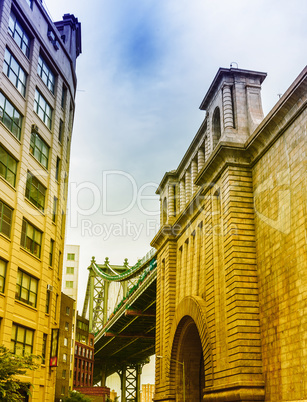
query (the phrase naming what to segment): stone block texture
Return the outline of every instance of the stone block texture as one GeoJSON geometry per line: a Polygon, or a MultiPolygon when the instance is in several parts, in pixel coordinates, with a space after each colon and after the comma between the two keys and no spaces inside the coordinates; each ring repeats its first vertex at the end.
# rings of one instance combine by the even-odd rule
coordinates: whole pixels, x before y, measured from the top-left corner
{"type": "Polygon", "coordinates": [[[164,206],[160,230],[151,243],[157,250],[157,269],[156,388],[154,401],[210,401],[221,402],[270,401],[287,402],[307,399],[307,265],[307,175],[306,171],[307,131],[307,69],[306,67],[268,115],[263,118],[259,88],[266,74],[232,68],[219,70],[201,106],[206,112],[205,120],[177,169],[165,174],[157,191],[164,206]]]}

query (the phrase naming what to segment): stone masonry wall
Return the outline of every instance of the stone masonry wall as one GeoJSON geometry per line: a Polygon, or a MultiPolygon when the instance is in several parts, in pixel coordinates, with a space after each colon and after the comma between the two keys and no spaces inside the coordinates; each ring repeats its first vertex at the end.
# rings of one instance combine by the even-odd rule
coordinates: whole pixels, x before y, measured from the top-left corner
{"type": "Polygon", "coordinates": [[[307,400],[307,275],[307,201],[306,186],[307,182],[306,171],[306,116],[306,109],[263,156],[255,166],[253,171],[257,253],[259,284],[260,314],[263,365],[266,393],[265,401],[288,401],[307,400]]]}

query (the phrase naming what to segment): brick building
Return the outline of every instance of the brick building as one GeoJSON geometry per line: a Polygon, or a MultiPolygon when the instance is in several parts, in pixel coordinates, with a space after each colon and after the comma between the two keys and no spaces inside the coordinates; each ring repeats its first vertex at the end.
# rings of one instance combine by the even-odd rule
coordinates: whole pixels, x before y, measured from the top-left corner
{"type": "Polygon", "coordinates": [[[93,385],[94,354],[94,335],[89,332],[89,321],[81,316],[77,314],[76,329],[75,341],[74,364],[74,375],[73,388],[82,391],[82,387],[92,387],[93,385]]]}
{"type": "Polygon", "coordinates": [[[56,369],[49,366],[57,360],[50,361],[51,339],[56,340],[56,331],[59,327],[62,267],[62,257],[64,245],[65,222],[71,139],[75,106],[75,98],[77,82],[75,70],[77,58],[81,51],[81,25],[73,15],[66,14],[61,21],[53,23],[40,0],[1,0],[0,5],[0,217],[0,343],[18,354],[32,353],[43,356],[40,368],[23,376],[24,381],[34,384],[30,401],[54,401],[56,369]]]}
{"type": "Polygon", "coordinates": [[[276,401],[281,402],[307,400],[306,329],[307,252],[306,245],[307,221],[307,118],[307,69],[306,67],[265,118],[262,112],[260,89],[267,74],[248,70],[220,68],[199,108],[206,111],[205,119],[177,169],[165,173],[157,192],[161,198],[161,228],[151,243],[158,251],[156,353],[159,357],[156,361],[155,401],[216,401],[276,401]]]}
{"type": "Polygon", "coordinates": [[[68,396],[68,391],[72,390],[73,374],[74,334],[74,321],[75,311],[74,313],[75,300],[63,293],[61,295],[60,322],[58,343],[58,356],[56,380],[55,402],[59,402],[63,398],[68,396]]]}
{"type": "Polygon", "coordinates": [[[153,384],[142,384],[141,393],[141,402],[152,402],[154,397],[155,387],[155,385],[153,384]]]}

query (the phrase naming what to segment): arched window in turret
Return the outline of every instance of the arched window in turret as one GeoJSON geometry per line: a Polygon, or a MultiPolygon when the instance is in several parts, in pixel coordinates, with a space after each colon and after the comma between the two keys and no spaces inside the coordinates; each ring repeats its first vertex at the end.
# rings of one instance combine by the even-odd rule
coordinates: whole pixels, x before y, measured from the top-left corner
{"type": "Polygon", "coordinates": [[[221,124],[220,111],[219,107],[216,107],[213,114],[212,121],[212,129],[213,145],[213,149],[214,149],[221,137],[221,124]]]}

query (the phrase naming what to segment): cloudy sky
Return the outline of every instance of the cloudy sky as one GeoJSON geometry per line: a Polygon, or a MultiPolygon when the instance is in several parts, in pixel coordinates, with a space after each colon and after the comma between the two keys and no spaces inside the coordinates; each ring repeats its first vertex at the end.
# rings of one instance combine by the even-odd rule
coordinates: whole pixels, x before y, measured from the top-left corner
{"type": "Polygon", "coordinates": [[[268,72],[262,88],[264,114],[268,113],[283,92],[287,89],[306,64],[307,4],[305,0],[119,0],[45,0],[45,5],[53,20],[60,20],[65,13],[73,13],[82,24],[82,52],[77,61],[78,88],[71,157],[69,215],[67,225],[67,243],[81,245],[80,284],[80,311],[82,307],[88,266],[93,255],[98,263],[109,257],[111,263],[120,264],[126,256],[132,265],[148,251],[157,227],[159,202],[154,193],[165,172],[176,168],[205,116],[205,112],[199,110],[199,106],[219,67],[229,67],[231,62],[236,62],[240,68],[268,72]]]}

